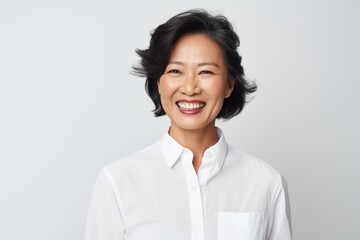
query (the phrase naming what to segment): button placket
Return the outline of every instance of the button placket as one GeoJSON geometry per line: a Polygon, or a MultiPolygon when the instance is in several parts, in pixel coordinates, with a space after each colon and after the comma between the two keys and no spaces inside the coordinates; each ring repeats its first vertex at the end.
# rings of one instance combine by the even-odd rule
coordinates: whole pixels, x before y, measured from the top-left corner
{"type": "Polygon", "coordinates": [[[190,150],[185,149],[183,155],[184,170],[188,188],[189,200],[192,228],[191,230],[192,240],[204,240],[204,226],[203,213],[202,198],[198,180],[197,175],[194,168],[192,163],[193,155],[190,150]]]}
{"type": "Polygon", "coordinates": [[[213,168],[213,164],[215,156],[213,152],[211,150],[207,150],[204,154],[202,161],[202,164],[198,172],[198,176],[197,174],[199,185],[202,186],[202,187],[206,185],[211,168],[213,168]]]}

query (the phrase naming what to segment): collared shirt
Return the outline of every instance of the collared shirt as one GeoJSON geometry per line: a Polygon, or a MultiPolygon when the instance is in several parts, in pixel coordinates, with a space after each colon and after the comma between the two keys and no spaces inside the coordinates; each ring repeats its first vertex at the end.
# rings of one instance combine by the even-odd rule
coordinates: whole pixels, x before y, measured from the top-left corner
{"type": "Polygon", "coordinates": [[[88,215],[86,233],[86,240],[227,240],[291,240],[290,221],[287,203],[287,198],[281,175],[267,163],[235,148],[228,145],[220,129],[217,129],[219,141],[205,151],[202,162],[197,175],[192,163],[193,153],[176,142],[167,132],[160,141],[141,151],[112,163],[101,170],[96,181],[91,200],[88,215]]]}

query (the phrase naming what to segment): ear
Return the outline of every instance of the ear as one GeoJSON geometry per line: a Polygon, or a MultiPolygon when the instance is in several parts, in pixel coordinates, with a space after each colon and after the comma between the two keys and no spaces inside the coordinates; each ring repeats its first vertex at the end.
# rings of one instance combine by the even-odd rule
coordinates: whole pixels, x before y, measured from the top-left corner
{"type": "Polygon", "coordinates": [[[230,96],[234,88],[235,82],[232,78],[228,83],[228,84],[225,94],[225,98],[231,97],[230,96]]]}
{"type": "Polygon", "coordinates": [[[161,95],[160,81],[160,78],[157,82],[157,86],[159,95],[161,95]]]}

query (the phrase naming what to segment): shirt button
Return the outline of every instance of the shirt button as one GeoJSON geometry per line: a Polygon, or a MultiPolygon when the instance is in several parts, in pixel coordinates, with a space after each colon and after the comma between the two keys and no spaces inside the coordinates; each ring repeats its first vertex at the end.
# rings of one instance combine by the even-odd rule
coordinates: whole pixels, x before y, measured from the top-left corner
{"type": "Polygon", "coordinates": [[[207,158],[211,158],[212,157],[212,153],[211,152],[207,152],[206,155],[207,158]]]}
{"type": "Polygon", "coordinates": [[[196,192],[197,190],[197,186],[193,186],[192,189],[193,192],[196,192]]]}

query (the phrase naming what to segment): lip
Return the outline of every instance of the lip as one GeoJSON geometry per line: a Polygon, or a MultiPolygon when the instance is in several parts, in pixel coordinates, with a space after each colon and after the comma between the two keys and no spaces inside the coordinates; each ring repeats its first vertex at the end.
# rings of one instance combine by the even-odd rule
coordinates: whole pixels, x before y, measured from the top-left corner
{"type": "Polygon", "coordinates": [[[194,115],[200,113],[202,111],[206,104],[205,102],[197,100],[189,100],[184,99],[176,101],[176,104],[180,112],[184,114],[190,115],[194,115]],[[196,104],[204,105],[200,108],[190,109],[185,109],[180,107],[179,103],[196,104]]]}

